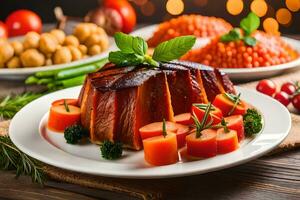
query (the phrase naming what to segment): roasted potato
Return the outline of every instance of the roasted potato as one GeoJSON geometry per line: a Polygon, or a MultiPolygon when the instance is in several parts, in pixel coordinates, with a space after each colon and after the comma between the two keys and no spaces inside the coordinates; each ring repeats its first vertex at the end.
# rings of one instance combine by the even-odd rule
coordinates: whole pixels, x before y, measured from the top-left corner
{"type": "Polygon", "coordinates": [[[67,47],[61,47],[60,49],[56,50],[56,51],[53,56],[53,63],[56,64],[68,63],[72,61],[72,55],[70,49],[67,47]]]}
{"type": "Polygon", "coordinates": [[[22,65],[25,67],[34,67],[43,66],[45,63],[45,56],[40,52],[36,49],[27,49],[23,53],[22,52],[20,57],[22,65]]]}
{"type": "Polygon", "coordinates": [[[7,68],[21,68],[22,66],[20,58],[16,56],[12,57],[6,64],[7,68]]]}
{"type": "Polygon", "coordinates": [[[92,56],[95,55],[102,53],[101,52],[101,46],[99,45],[94,45],[88,48],[88,54],[92,56]]]}
{"type": "Polygon", "coordinates": [[[34,48],[38,48],[39,46],[40,35],[38,33],[34,32],[29,32],[25,35],[23,43],[23,48],[26,49],[34,48]]]}
{"type": "Polygon", "coordinates": [[[64,42],[64,46],[69,46],[69,45],[77,47],[78,45],[79,47],[79,40],[73,35],[69,35],[67,36],[66,37],[64,42]]]}
{"type": "Polygon", "coordinates": [[[91,34],[91,30],[88,26],[87,27],[85,23],[82,23],[78,24],[75,28],[73,33],[75,37],[76,36],[81,43],[84,43],[86,40],[91,34]]]}
{"type": "Polygon", "coordinates": [[[39,48],[42,53],[47,54],[52,53],[56,51],[58,45],[58,41],[57,41],[56,37],[49,33],[43,33],[40,38],[39,44],[39,48]]]}
{"type": "Polygon", "coordinates": [[[82,54],[80,50],[77,48],[73,46],[68,46],[68,47],[70,50],[72,57],[72,61],[74,61],[78,60],[82,58],[82,54]]]}
{"type": "Polygon", "coordinates": [[[51,33],[57,40],[59,44],[63,44],[63,43],[65,40],[66,35],[65,34],[62,30],[58,29],[54,29],[50,31],[50,35],[51,33]]]}
{"type": "Polygon", "coordinates": [[[12,46],[7,42],[3,42],[0,46],[0,63],[4,63],[3,64],[13,57],[14,53],[14,50],[12,46]]]}
{"type": "Polygon", "coordinates": [[[14,54],[18,56],[22,53],[24,48],[23,49],[23,44],[19,41],[14,41],[10,42],[10,43],[14,50],[14,54]]]}
{"type": "Polygon", "coordinates": [[[79,44],[78,49],[81,51],[82,55],[86,55],[87,54],[87,50],[88,50],[86,46],[84,45],[80,45],[79,44]]]}

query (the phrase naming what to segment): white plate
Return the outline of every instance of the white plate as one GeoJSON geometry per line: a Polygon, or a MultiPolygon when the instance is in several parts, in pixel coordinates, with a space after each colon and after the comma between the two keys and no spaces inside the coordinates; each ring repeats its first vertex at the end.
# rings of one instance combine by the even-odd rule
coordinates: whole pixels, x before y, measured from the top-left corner
{"type": "MultiPolygon", "coordinates": [[[[110,47],[105,51],[100,54],[76,61],[70,63],[62,64],[48,66],[29,68],[18,68],[14,69],[2,68],[0,70],[0,79],[15,80],[22,80],[26,79],[29,75],[36,74],[34,73],[39,72],[51,70],[62,69],[84,64],[89,63],[91,63],[100,60],[100,59],[108,56],[108,52],[116,49],[113,38],[109,37],[109,41],[110,47]]],[[[14,38],[13,40],[20,40],[19,36],[18,38],[14,38]]]]}
{"type": "MultiPolygon", "coordinates": [[[[235,68],[227,69],[222,69],[222,72],[223,71],[229,75],[232,80],[239,81],[245,81],[256,80],[276,75],[281,74],[288,71],[295,70],[300,67],[300,58],[299,58],[295,60],[284,64],[265,67],[255,68],[241,68],[239,69],[235,68]]],[[[158,25],[150,25],[152,26],[147,26],[138,30],[133,32],[132,35],[139,36],[145,39],[149,39],[152,36],[158,25]]],[[[298,40],[293,39],[284,37],[281,38],[284,40],[300,53],[300,41],[298,40]]],[[[205,45],[209,42],[209,38],[198,38],[194,48],[198,48],[203,46],[205,45]]]]}
{"type": "Polygon", "coordinates": [[[264,117],[264,130],[254,138],[245,140],[239,149],[234,152],[202,160],[187,162],[180,162],[172,165],[157,167],[150,166],[146,164],[143,158],[143,151],[136,152],[132,151],[125,151],[123,156],[120,160],[112,161],[108,161],[101,158],[99,147],[93,144],[81,145],[72,145],[66,144],[62,134],[50,132],[46,130],[47,115],[51,102],[58,99],[65,98],[77,98],[81,87],[75,87],[46,95],[32,102],[26,106],[19,112],[13,118],[9,128],[9,134],[14,144],[21,150],[32,157],[37,159],[45,163],[61,168],[83,173],[122,178],[154,178],[173,177],[204,173],[230,167],[247,162],[265,154],[277,146],[287,135],[291,126],[290,114],[286,108],[272,98],[251,90],[238,87],[237,88],[242,94],[242,98],[249,102],[254,106],[261,111],[264,117]]]}

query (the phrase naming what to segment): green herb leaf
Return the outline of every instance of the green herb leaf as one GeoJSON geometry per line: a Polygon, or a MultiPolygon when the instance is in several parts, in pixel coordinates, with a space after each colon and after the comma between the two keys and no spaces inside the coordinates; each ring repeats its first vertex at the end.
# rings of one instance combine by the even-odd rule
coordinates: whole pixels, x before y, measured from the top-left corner
{"type": "Polygon", "coordinates": [[[221,124],[223,127],[226,134],[227,132],[228,134],[229,130],[227,126],[228,123],[226,122],[224,118],[222,118],[221,124]]]}
{"type": "Polygon", "coordinates": [[[247,36],[243,38],[244,43],[249,46],[255,46],[257,42],[256,38],[249,36],[247,36]]]}
{"type": "Polygon", "coordinates": [[[206,107],[204,116],[201,122],[200,123],[196,115],[195,114],[194,112],[192,117],[195,123],[196,127],[196,138],[199,138],[201,135],[201,131],[210,127],[212,123],[212,119],[207,125],[207,121],[208,117],[210,114],[212,104],[210,103],[208,103],[207,107],[206,107]]]}
{"type": "Polygon", "coordinates": [[[67,112],[70,112],[70,110],[66,100],[64,98],[64,106],[67,112]]]}
{"type": "Polygon", "coordinates": [[[132,46],[135,53],[139,55],[143,56],[147,53],[148,47],[148,46],[145,40],[139,37],[134,37],[133,40],[132,46]]]}
{"type": "Polygon", "coordinates": [[[192,36],[180,36],[182,37],[177,37],[168,41],[166,41],[158,45],[154,50],[153,56],[152,58],[156,61],[166,62],[174,60],[179,58],[190,50],[194,45],[196,41],[196,37],[192,36]]]}
{"type": "Polygon", "coordinates": [[[257,110],[253,109],[248,109],[246,113],[243,117],[243,121],[245,130],[246,136],[252,136],[260,132],[263,126],[262,123],[262,117],[258,112],[257,110]]]}
{"type": "Polygon", "coordinates": [[[232,108],[229,112],[228,115],[231,115],[234,111],[236,108],[239,103],[240,105],[240,99],[241,93],[239,93],[236,97],[236,95],[224,93],[227,94],[229,97],[230,95],[231,101],[233,99],[234,104],[232,108]]]}
{"type": "Polygon", "coordinates": [[[33,182],[39,183],[39,184],[43,185],[45,178],[40,163],[34,159],[28,156],[19,150],[12,142],[8,136],[0,136],[0,169],[3,170],[9,170],[13,169],[16,170],[16,177],[19,177],[21,175],[27,175],[31,176],[33,182]]]}
{"type": "Polygon", "coordinates": [[[116,32],[114,36],[115,42],[119,49],[124,53],[134,53],[133,45],[133,41],[134,37],[123,33],[121,32],[116,32]]]}
{"type": "Polygon", "coordinates": [[[108,140],[106,140],[100,145],[100,149],[102,157],[109,160],[112,160],[120,158],[122,156],[123,150],[122,143],[118,142],[116,142],[114,143],[108,140]]]}
{"type": "Polygon", "coordinates": [[[220,38],[222,42],[226,42],[235,41],[242,39],[244,37],[241,34],[240,30],[237,28],[233,28],[235,29],[232,29],[229,33],[222,36],[220,37],[222,38],[220,38]]]}
{"type": "Polygon", "coordinates": [[[109,61],[119,66],[125,66],[136,65],[140,64],[144,62],[144,57],[133,53],[124,53],[121,51],[116,51],[114,52],[110,52],[109,55],[109,61]]]}
{"type": "Polygon", "coordinates": [[[165,138],[167,135],[166,126],[166,122],[164,117],[163,122],[162,130],[162,134],[165,138]]]}
{"type": "Polygon", "coordinates": [[[241,20],[240,25],[240,26],[244,31],[246,35],[247,36],[251,34],[256,30],[257,30],[260,25],[260,19],[257,15],[252,12],[250,12],[247,16],[247,17],[241,20]]]}

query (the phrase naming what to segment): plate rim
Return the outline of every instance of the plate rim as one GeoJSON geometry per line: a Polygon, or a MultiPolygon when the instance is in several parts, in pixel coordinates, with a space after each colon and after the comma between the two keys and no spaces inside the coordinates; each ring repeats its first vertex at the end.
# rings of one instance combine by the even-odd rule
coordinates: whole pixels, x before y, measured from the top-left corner
{"type": "MultiPolygon", "coordinates": [[[[273,149],[278,145],[285,139],[289,132],[291,127],[291,117],[289,111],[281,104],[270,97],[251,90],[245,88],[237,87],[237,89],[244,91],[249,91],[258,95],[262,95],[280,107],[282,113],[288,116],[286,127],[286,131],[280,135],[280,138],[276,140],[276,142],[266,149],[262,147],[261,148],[260,152],[258,152],[253,156],[246,156],[239,160],[240,161],[226,163],[222,165],[204,170],[200,171],[196,169],[188,171],[183,170],[179,173],[175,172],[163,174],[145,174],[141,173],[137,175],[130,173],[118,172],[105,169],[104,171],[98,170],[100,171],[90,171],[85,167],[83,162],[83,167],[78,165],[75,166],[71,164],[63,164],[59,161],[55,160],[50,160],[43,155],[40,151],[40,149],[28,148],[23,144],[19,142],[20,133],[16,133],[15,129],[18,125],[20,120],[23,120],[26,113],[28,113],[27,109],[33,106],[37,106],[38,102],[43,100],[47,100],[50,106],[50,99],[48,99],[49,95],[56,96],[56,98],[63,98],[59,94],[63,94],[66,90],[70,90],[79,91],[81,86],[77,87],[71,88],[51,93],[40,98],[30,103],[19,111],[12,120],[9,129],[10,136],[13,143],[22,151],[30,156],[47,164],[75,172],[79,172],[88,174],[99,175],[109,177],[129,178],[134,179],[142,178],[147,179],[167,178],[174,177],[186,176],[205,173],[235,166],[249,161],[257,158],[267,153],[273,149]]],[[[53,152],[59,151],[60,153],[64,152],[68,157],[70,161],[72,159],[84,161],[89,160],[89,159],[80,158],[56,148],[51,145],[51,149],[54,149],[53,152]]],[[[36,124],[32,128],[33,133],[39,131],[40,122],[45,113],[40,113],[40,117],[37,122],[30,122],[36,124]]],[[[89,164],[97,164],[101,163],[105,168],[106,164],[100,161],[90,160],[89,164]]],[[[48,142],[41,140],[40,134],[36,133],[38,136],[38,141],[50,145],[48,142]]],[[[157,167],[163,171],[172,165],[157,167]]],[[[262,132],[253,139],[256,140],[264,133],[262,132]]],[[[197,161],[187,162],[190,163],[197,163],[197,161]]],[[[252,143],[252,141],[246,145],[246,146],[252,143]]],[[[181,169],[179,164],[179,169],[181,169]]]]}

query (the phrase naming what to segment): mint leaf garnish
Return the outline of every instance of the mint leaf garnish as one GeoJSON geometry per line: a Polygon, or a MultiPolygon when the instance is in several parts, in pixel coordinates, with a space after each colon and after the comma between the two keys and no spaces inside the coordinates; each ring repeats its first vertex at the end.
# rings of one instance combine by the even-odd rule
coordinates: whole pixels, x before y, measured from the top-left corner
{"type": "Polygon", "coordinates": [[[245,31],[246,35],[247,36],[251,34],[256,30],[257,30],[260,25],[260,19],[257,15],[252,12],[250,12],[247,16],[246,18],[242,19],[240,23],[240,27],[245,31]]]}
{"type": "Polygon", "coordinates": [[[166,41],[160,44],[154,49],[153,58],[154,60],[164,62],[172,61],[173,60],[179,58],[192,48],[196,41],[196,38],[193,36],[180,36],[182,37],[177,37],[168,41],[166,41]]]}

